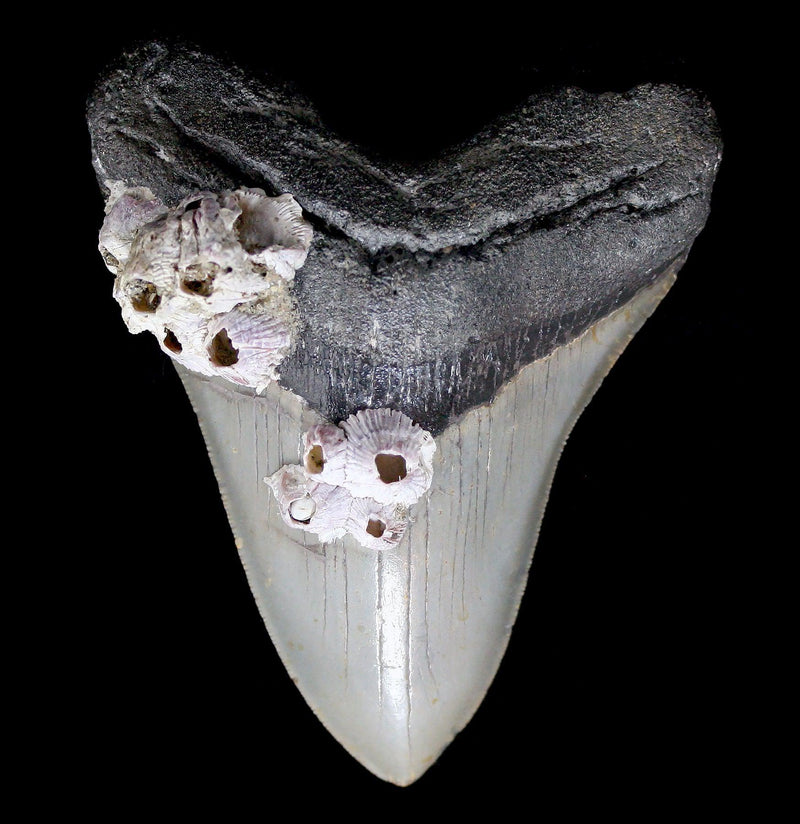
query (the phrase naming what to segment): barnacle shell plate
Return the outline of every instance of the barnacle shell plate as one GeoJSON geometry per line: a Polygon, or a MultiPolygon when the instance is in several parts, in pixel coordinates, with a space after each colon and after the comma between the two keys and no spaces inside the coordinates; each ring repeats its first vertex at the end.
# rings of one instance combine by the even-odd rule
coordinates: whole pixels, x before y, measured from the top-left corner
{"type": "Polygon", "coordinates": [[[347,485],[354,497],[368,497],[385,504],[400,503],[410,506],[430,487],[432,476],[432,460],[436,445],[431,435],[398,411],[387,409],[368,409],[353,414],[341,424],[347,435],[347,452],[346,475],[347,485]]]}
{"type": "Polygon", "coordinates": [[[224,314],[214,316],[208,324],[206,346],[211,361],[223,376],[236,383],[255,387],[258,392],[277,376],[275,370],[291,343],[291,330],[281,317],[274,313],[269,303],[258,302],[239,306],[224,314]]]}
{"type": "Polygon", "coordinates": [[[124,321],[132,332],[152,332],[163,350],[187,368],[207,376],[218,375],[261,392],[277,375],[276,368],[291,346],[297,320],[289,288],[295,270],[304,263],[314,232],[303,218],[301,206],[288,194],[268,198],[263,190],[244,188],[218,194],[203,190],[187,196],[173,209],[167,209],[147,188],[126,188],[121,181],[107,181],[111,193],[98,244],[109,269],[116,274],[114,296],[120,305],[124,321]]]}
{"type": "Polygon", "coordinates": [[[287,526],[315,534],[322,541],[332,541],[345,535],[347,530],[353,500],[347,491],[342,488],[312,481],[300,465],[285,465],[265,480],[274,493],[280,515],[287,526]]]}
{"type": "Polygon", "coordinates": [[[342,485],[345,480],[345,472],[347,449],[347,443],[344,431],[340,427],[330,424],[323,424],[312,427],[302,435],[300,451],[300,460],[306,472],[320,482],[337,485],[342,485]]]}

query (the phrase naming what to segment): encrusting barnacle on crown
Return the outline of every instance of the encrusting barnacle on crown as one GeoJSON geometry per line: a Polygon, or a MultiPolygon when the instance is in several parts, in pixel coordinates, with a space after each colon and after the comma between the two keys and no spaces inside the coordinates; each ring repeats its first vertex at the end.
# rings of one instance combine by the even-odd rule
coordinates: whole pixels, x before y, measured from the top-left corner
{"type": "Polygon", "coordinates": [[[408,521],[406,507],[401,504],[382,504],[370,498],[356,498],[350,511],[350,516],[348,524],[348,532],[355,537],[365,547],[378,550],[385,549],[398,544],[404,535],[408,521]]]}
{"type": "Polygon", "coordinates": [[[200,190],[187,196],[171,210],[146,187],[126,187],[123,181],[106,181],[110,192],[98,245],[108,268],[115,274],[114,296],[121,306],[123,319],[131,332],[148,331],[155,335],[163,351],[191,370],[207,376],[218,376],[262,391],[277,375],[276,368],[291,347],[297,322],[290,287],[294,274],[305,262],[314,231],[303,218],[302,209],[289,193],[270,198],[262,189],[244,188],[218,193],[200,190]]]}
{"type": "Polygon", "coordinates": [[[314,426],[303,434],[301,441],[301,461],[307,473],[314,476],[315,481],[340,485],[345,481],[345,471],[347,448],[346,433],[339,427],[328,423],[314,426]]]}
{"type": "Polygon", "coordinates": [[[265,480],[270,486],[276,498],[281,517],[288,526],[316,534],[323,541],[331,541],[344,536],[347,532],[352,499],[348,491],[341,487],[316,482],[310,479],[300,465],[286,465],[265,480]]]}
{"type": "Polygon", "coordinates": [[[432,476],[432,458],[436,448],[432,436],[399,411],[388,409],[367,409],[349,416],[342,425],[347,435],[348,448],[346,474],[348,487],[356,497],[368,497],[383,503],[403,503],[410,506],[429,488],[432,476]]]}
{"type": "Polygon", "coordinates": [[[366,409],[349,416],[341,425],[321,424],[312,427],[301,436],[300,465],[286,465],[265,479],[274,493],[282,519],[289,526],[317,534],[321,541],[329,541],[349,533],[363,546],[375,550],[387,549],[399,543],[406,530],[410,508],[430,487],[433,472],[432,461],[436,446],[431,434],[400,412],[392,409],[366,409]]]}

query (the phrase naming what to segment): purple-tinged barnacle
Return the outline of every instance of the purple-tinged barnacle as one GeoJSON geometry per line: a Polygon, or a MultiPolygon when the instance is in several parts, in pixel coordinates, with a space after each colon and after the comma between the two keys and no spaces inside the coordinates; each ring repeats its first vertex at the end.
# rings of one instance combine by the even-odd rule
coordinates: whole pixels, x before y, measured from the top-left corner
{"type": "Polygon", "coordinates": [[[348,528],[353,500],[345,488],[314,482],[299,465],[286,465],[265,480],[274,493],[282,519],[288,526],[316,534],[322,542],[332,541],[345,535],[348,528]]]}
{"type": "Polygon", "coordinates": [[[208,322],[204,317],[196,315],[176,313],[172,320],[161,329],[160,333],[156,336],[163,351],[183,366],[194,372],[208,376],[218,375],[219,371],[215,365],[210,362],[207,350],[208,322]]]}
{"type": "Polygon", "coordinates": [[[303,434],[301,441],[300,458],[306,473],[318,482],[337,485],[341,485],[345,479],[345,468],[347,449],[347,444],[344,431],[340,427],[330,424],[321,424],[312,427],[303,434]]]}
{"type": "Polygon", "coordinates": [[[177,278],[176,293],[196,302],[202,311],[213,314],[229,311],[239,304],[253,299],[280,285],[280,279],[276,274],[269,277],[263,265],[253,262],[239,241],[235,226],[241,212],[235,198],[227,193],[219,195],[209,192],[199,192],[185,198],[174,212],[180,224],[178,258],[175,269],[177,278]]]}
{"type": "Polygon", "coordinates": [[[254,261],[259,261],[288,281],[294,277],[294,272],[304,264],[313,234],[311,227],[303,218],[302,209],[290,194],[283,194],[275,198],[269,197],[261,188],[239,188],[234,194],[241,212],[236,222],[235,227],[241,245],[254,261]]]}
{"type": "Polygon", "coordinates": [[[259,392],[276,378],[275,368],[281,361],[291,344],[291,331],[285,319],[274,312],[273,304],[262,302],[251,304],[243,304],[226,313],[214,317],[208,324],[206,338],[206,354],[216,373],[236,383],[255,387],[259,392]]]}
{"type": "Polygon", "coordinates": [[[176,275],[175,270],[175,251],[179,246],[179,224],[168,215],[163,215],[156,220],[141,227],[135,235],[124,265],[119,271],[115,281],[113,293],[122,310],[122,317],[131,332],[149,331],[158,335],[166,317],[170,314],[169,307],[175,292],[176,275]]]}
{"type": "Polygon", "coordinates": [[[400,542],[407,526],[406,508],[402,505],[392,504],[382,504],[370,498],[354,498],[346,530],[364,547],[378,551],[392,548],[400,542]]]}
{"type": "Polygon", "coordinates": [[[347,436],[346,486],[354,497],[370,498],[385,504],[400,503],[410,507],[429,488],[432,477],[432,459],[436,446],[432,436],[400,411],[388,409],[366,409],[349,416],[342,424],[347,436]]]}
{"type": "Polygon", "coordinates": [[[295,269],[304,263],[313,233],[296,201],[287,194],[271,199],[260,188],[221,192],[199,191],[186,196],[176,207],[169,209],[146,188],[127,188],[122,181],[106,181],[111,193],[107,216],[100,234],[100,249],[109,268],[116,274],[114,295],[121,307],[124,321],[132,332],[152,332],[165,352],[191,370],[206,375],[220,375],[236,383],[262,390],[276,377],[275,368],[289,348],[296,323],[290,288],[295,269]]]}
{"type": "Polygon", "coordinates": [[[125,188],[124,184],[107,181],[111,191],[111,195],[106,205],[106,215],[99,234],[98,246],[107,267],[117,276],[129,259],[133,241],[137,233],[142,227],[159,219],[167,214],[167,208],[147,187],[125,188]]]}

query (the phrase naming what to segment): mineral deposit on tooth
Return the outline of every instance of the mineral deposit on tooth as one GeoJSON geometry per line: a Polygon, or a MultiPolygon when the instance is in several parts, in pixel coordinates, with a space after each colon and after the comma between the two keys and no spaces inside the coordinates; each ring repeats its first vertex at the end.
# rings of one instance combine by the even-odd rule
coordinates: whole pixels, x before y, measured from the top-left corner
{"type": "Polygon", "coordinates": [[[110,271],[115,274],[114,294],[130,332],[152,332],[165,353],[192,371],[209,376],[217,375],[261,391],[276,375],[275,368],[290,349],[296,320],[288,283],[305,260],[313,233],[292,196],[268,197],[262,189],[245,188],[217,193],[195,190],[170,209],[146,187],[127,187],[124,181],[108,181],[106,216],[100,231],[99,249],[110,271]]]}

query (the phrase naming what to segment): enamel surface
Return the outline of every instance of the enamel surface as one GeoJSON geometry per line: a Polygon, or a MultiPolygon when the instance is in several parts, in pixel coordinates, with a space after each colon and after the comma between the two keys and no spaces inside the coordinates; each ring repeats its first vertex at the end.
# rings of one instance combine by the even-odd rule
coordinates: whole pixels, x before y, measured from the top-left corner
{"type": "Polygon", "coordinates": [[[241,557],[263,619],[289,673],[320,720],[353,756],[379,777],[404,786],[414,781],[428,768],[476,711],[500,664],[525,585],[541,518],[558,457],[571,427],[621,351],[667,291],[675,276],[670,272],[571,343],[521,369],[488,404],[474,408],[436,438],[430,490],[414,505],[414,516],[397,545],[376,553],[348,536],[325,543],[285,522],[272,491],[263,479],[296,460],[303,432],[325,422],[295,395],[273,383],[261,395],[179,369],[203,430],[241,557]]]}

